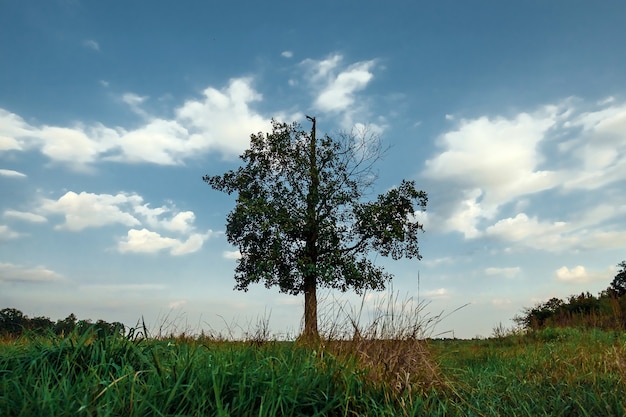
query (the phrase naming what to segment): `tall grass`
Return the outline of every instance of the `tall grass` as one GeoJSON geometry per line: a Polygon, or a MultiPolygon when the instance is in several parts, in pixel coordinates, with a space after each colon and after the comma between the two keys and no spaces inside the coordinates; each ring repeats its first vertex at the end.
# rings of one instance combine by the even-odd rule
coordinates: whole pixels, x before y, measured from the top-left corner
{"type": "Polygon", "coordinates": [[[236,341],[208,335],[191,337],[186,335],[151,337],[144,326],[132,330],[125,336],[100,336],[90,332],[65,335],[28,335],[22,338],[0,341],[0,416],[395,416],[597,416],[626,415],[626,335],[621,332],[552,328],[528,333],[498,331],[495,338],[484,340],[423,340],[424,335],[433,332],[432,324],[441,319],[424,320],[423,305],[402,301],[397,297],[383,300],[372,310],[371,321],[360,320],[364,309],[343,312],[343,327],[330,323],[320,343],[314,345],[272,340],[267,337],[267,319],[257,322],[258,329],[244,332],[245,338],[236,341]]]}
{"type": "Polygon", "coordinates": [[[393,415],[393,407],[385,397],[383,389],[375,387],[361,378],[362,372],[353,360],[339,360],[331,355],[285,343],[267,343],[261,346],[240,342],[225,342],[178,340],[132,340],[122,337],[99,339],[51,336],[27,341],[23,339],[2,345],[0,359],[0,416],[52,416],[75,415],[102,416],[230,415],[247,416],[304,415],[393,415]]]}

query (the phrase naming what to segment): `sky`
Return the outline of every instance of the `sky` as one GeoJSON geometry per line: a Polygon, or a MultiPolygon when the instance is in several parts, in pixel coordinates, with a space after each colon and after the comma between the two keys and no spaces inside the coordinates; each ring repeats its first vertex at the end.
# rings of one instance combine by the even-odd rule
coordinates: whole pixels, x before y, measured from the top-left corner
{"type": "Polygon", "coordinates": [[[0,0],[0,308],[15,307],[30,317],[43,315],[57,321],[73,313],[81,319],[119,321],[132,326],[142,319],[155,331],[242,333],[265,321],[273,333],[287,338],[300,330],[304,297],[280,294],[278,289],[255,285],[246,292],[233,291],[238,249],[229,245],[224,234],[227,215],[236,198],[211,189],[201,178],[237,168],[252,133],[271,131],[271,119],[310,126],[304,115],[317,117],[317,131],[332,135],[369,129],[390,148],[379,164],[375,193],[383,193],[408,178],[430,196],[426,212],[418,214],[426,230],[420,237],[421,260],[372,259],[395,276],[387,292],[364,294],[322,292],[321,321],[327,323],[338,310],[368,318],[390,296],[413,305],[430,334],[465,338],[490,336],[497,325],[511,326],[514,315],[552,297],[563,298],[586,291],[595,294],[608,287],[626,253],[626,24],[626,3],[619,1],[426,1],[210,2],[45,0],[24,2],[0,0]]]}

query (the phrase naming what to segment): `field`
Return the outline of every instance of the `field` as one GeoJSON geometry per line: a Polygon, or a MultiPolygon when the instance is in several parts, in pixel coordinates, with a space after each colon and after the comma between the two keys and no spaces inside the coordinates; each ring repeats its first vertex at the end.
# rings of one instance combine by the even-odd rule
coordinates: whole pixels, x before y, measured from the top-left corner
{"type": "Polygon", "coordinates": [[[317,345],[261,340],[229,341],[206,338],[186,338],[96,337],[92,334],[61,336],[27,336],[0,342],[0,416],[296,416],[300,415],[369,416],[423,415],[436,416],[617,416],[626,414],[626,335],[618,332],[550,328],[531,333],[503,335],[482,340],[369,340],[359,338],[347,341],[334,340],[317,345]]]}

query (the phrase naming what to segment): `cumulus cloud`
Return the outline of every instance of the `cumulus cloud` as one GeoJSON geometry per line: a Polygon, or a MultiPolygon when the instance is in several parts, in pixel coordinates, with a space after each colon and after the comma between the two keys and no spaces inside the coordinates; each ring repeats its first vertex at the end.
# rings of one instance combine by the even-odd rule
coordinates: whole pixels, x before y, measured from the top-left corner
{"type": "MultiPolygon", "coordinates": [[[[232,78],[222,89],[211,86],[203,90],[200,97],[191,98],[172,110],[173,117],[159,117],[149,112],[150,97],[127,91],[120,100],[143,119],[138,127],[106,126],[101,123],[76,123],[70,126],[45,125],[29,124],[16,114],[0,109],[0,152],[37,150],[49,158],[52,163],[59,163],[75,170],[85,170],[102,161],[110,161],[124,163],[148,163],[162,165],[182,165],[186,160],[211,152],[216,152],[228,157],[236,156],[248,148],[250,134],[270,129],[270,118],[254,109],[254,105],[262,101],[263,97],[254,87],[254,80],[250,77],[232,78]]],[[[305,78],[314,91],[319,91],[313,105],[317,110],[343,115],[343,127],[355,126],[356,114],[367,114],[365,101],[356,99],[357,93],[365,88],[372,80],[375,61],[365,61],[344,65],[342,55],[336,54],[322,61],[306,60],[298,67],[306,72],[305,78]]],[[[303,116],[299,113],[291,114],[278,110],[273,112],[274,117],[296,119],[303,116]]],[[[384,127],[384,121],[377,121],[377,126],[384,127]]],[[[291,51],[284,51],[283,56],[291,55],[291,51]]]]}
{"type": "Polygon", "coordinates": [[[559,268],[555,273],[555,278],[559,281],[569,283],[586,283],[596,281],[609,281],[614,273],[614,268],[612,267],[605,271],[588,271],[582,264],[570,269],[566,266],[559,268]]]}
{"type": "Polygon", "coordinates": [[[292,58],[293,56],[293,52],[288,50],[281,52],[281,56],[285,58],[292,58]]]}
{"type": "Polygon", "coordinates": [[[27,177],[25,173],[24,175],[23,173],[17,171],[4,169],[0,169],[0,176],[10,177],[23,178],[27,177]]]}
{"type": "Polygon", "coordinates": [[[28,124],[19,116],[0,109],[0,151],[38,149],[52,161],[64,164],[74,169],[81,170],[100,161],[110,161],[130,163],[150,163],[162,165],[181,165],[186,158],[191,158],[207,152],[220,152],[226,155],[237,155],[248,147],[250,133],[267,130],[270,125],[270,120],[251,109],[251,104],[262,100],[262,96],[252,87],[252,78],[236,78],[231,80],[225,88],[220,90],[212,87],[205,89],[202,98],[189,100],[174,110],[175,118],[169,119],[150,116],[141,106],[149,99],[133,93],[123,94],[122,101],[145,119],[145,123],[134,129],[119,127],[108,127],[96,122],[90,125],[78,124],[71,126],[36,126],[28,124]]]}
{"type": "Polygon", "coordinates": [[[507,241],[520,241],[531,237],[536,238],[545,238],[568,230],[566,222],[555,222],[551,223],[538,221],[537,217],[530,218],[524,213],[519,213],[513,218],[508,218],[502,219],[486,229],[486,234],[489,236],[498,237],[507,241]]]}
{"type": "Polygon", "coordinates": [[[457,129],[443,134],[437,141],[444,151],[426,161],[423,175],[441,181],[453,182],[469,190],[480,190],[482,197],[482,205],[492,209],[519,196],[551,188],[559,182],[554,172],[537,169],[545,158],[539,151],[538,146],[548,130],[555,125],[557,118],[557,107],[547,107],[534,114],[522,113],[511,119],[482,117],[471,120],[462,120],[457,129]]]}
{"type": "MultiPolygon", "coordinates": [[[[139,195],[120,192],[115,195],[68,191],[57,200],[51,199],[41,199],[33,212],[25,212],[14,210],[6,210],[2,217],[31,222],[44,222],[48,220],[45,216],[63,215],[64,222],[55,226],[55,230],[65,230],[73,232],[79,232],[85,229],[109,226],[129,226],[133,227],[117,245],[118,251],[124,253],[151,253],[168,250],[171,255],[177,256],[195,252],[201,249],[205,241],[217,233],[210,230],[204,233],[197,232],[194,224],[196,215],[191,211],[181,211],[171,202],[160,207],[153,208],[139,195]],[[163,233],[174,233],[175,237],[168,236],[163,233]]],[[[13,232],[6,226],[0,226],[0,238],[8,239],[18,237],[17,233],[13,232]]]]}
{"type": "Polygon", "coordinates": [[[434,189],[443,190],[432,199],[428,220],[431,228],[447,232],[461,232],[466,239],[493,238],[534,248],[554,251],[617,247],[626,241],[626,232],[620,222],[626,212],[621,194],[607,188],[625,180],[626,173],[626,106],[610,99],[591,105],[569,99],[555,105],[546,105],[532,112],[523,112],[506,117],[485,115],[467,119],[448,118],[455,127],[438,137],[439,150],[427,160],[421,175],[434,189]],[[541,215],[541,207],[532,204],[539,194],[544,198],[552,198],[555,204],[568,204],[568,208],[545,218],[541,215]],[[596,196],[593,207],[563,203],[563,195],[583,189],[587,197],[596,196]],[[585,107],[602,106],[588,111],[581,111],[585,107]]]}
{"type": "Polygon", "coordinates": [[[118,245],[118,250],[122,253],[156,253],[166,249],[169,250],[170,254],[175,256],[188,254],[198,251],[202,246],[205,240],[211,236],[212,232],[210,231],[205,234],[201,234],[195,233],[189,236],[185,242],[179,239],[161,236],[158,232],[150,231],[144,228],[140,230],[134,229],[129,230],[126,237],[118,245]]]}
{"type": "Polygon", "coordinates": [[[0,263],[0,282],[25,283],[51,283],[63,281],[64,277],[57,273],[42,266],[31,268],[26,267],[9,263],[0,263]]]}
{"type": "Polygon", "coordinates": [[[57,200],[43,199],[40,209],[43,213],[52,214],[62,214],[65,218],[65,223],[56,226],[55,229],[74,231],[79,231],[91,227],[100,227],[113,224],[120,224],[130,226],[140,225],[140,221],[120,207],[123,206],[141,203],[141,197],[134,194],[127,194],[121,193],[114,195],[82,192],[78,194],[70,191],[57,200]]]}

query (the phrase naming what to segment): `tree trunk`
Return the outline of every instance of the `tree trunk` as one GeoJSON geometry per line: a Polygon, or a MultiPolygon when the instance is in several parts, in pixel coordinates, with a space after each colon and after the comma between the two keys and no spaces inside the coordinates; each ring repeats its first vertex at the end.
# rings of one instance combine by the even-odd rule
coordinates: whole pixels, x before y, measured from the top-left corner
{"type": "Polygon", "coordinates": [[[312,130],[310,135],[309,152],[309,169],[310,183],[307,197],[306,236],[306,257],[307,263],[304,275],[305,311],[305,325],[302,337],[308,342],[315,342],[319,340],[319,336],[317,320],[317,299],[316,295],[317,279],[317,273],[316,269],[317,257],[318,222],[316,212],[319,201],[319,182],[316,152],[316,119],[308,116],[307,117],[312,123],[312,130]]]}
{"type": "Polygon", "coordinates": [[[304,286],[305,294],[305,301],[304,316],[305,320],[304,329],[302,336],[303,339],[308,342],[315,342],[319,340],[319,336],[317,318],[317,308],[316,285],[316,279],[315,275],[310,275],[305,278],[304,286]]]}

